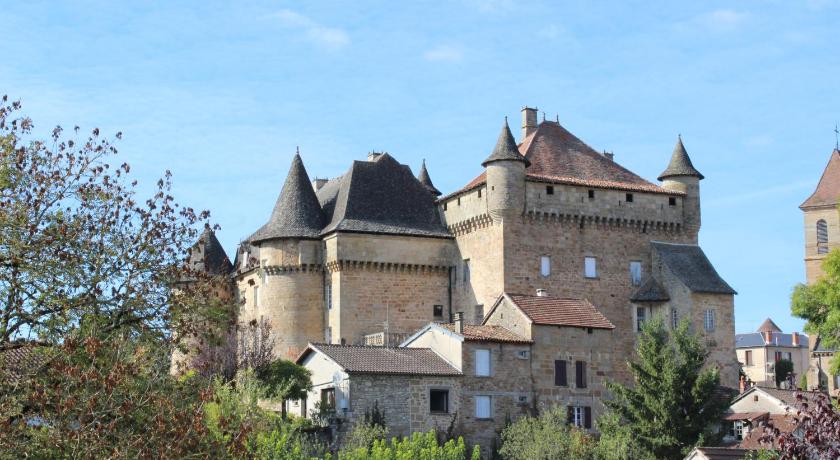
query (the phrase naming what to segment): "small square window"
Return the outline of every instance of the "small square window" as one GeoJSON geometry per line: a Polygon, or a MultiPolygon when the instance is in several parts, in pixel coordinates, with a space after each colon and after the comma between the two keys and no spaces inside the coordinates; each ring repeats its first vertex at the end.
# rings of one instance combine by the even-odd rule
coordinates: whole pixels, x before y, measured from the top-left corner
{"type": "Polygon", "coordinates": [[[546,186],[546,194],[549,195],[553,195],[554,193],[554,187],[550,185],[548,186],[546,186]]]}
{"type": "Polygon", "coordinates": [[[625,201],[628,202],[633,202],[634,197],[632,193],[626,193],[625,201]]]}
{"type": "Polygon", "coordinates": [[[433,308],[433,314],[435,318],[442,318],[443,316],[443,305],[434,305],[433,308]]]}
{"type": "Polygon", "coordinates": [[[479,188],[477,193],[477,197],[480,198],[482,197],[482,190],[483,189],[479,188]]]}
{"type": "Polygon", "coordinates": [[[668,201],[669,206],[676,206],[676,197],[670,197],[669,196],[668,201]]]}
{"type": "Polygon", "coordinates": [[[593,199],[595,195],[595,194],[594,190],[590,190],[592,189],[588,190],[588,197],[589,199],[593,199]]]}
{"type": "Polygon", "coordinates": [[[431,389],[430,392],[430,412],[435,413],[449,413],[449,391],[444,389],[431,389]]]}
{"type": "Polygon", "coordinates": [[[491,396],[475,396],[475,419],[487,419],[491,418],[491,396]]]}
{"type": "Polygon", "coordinates": [[[457,205],[460,206],[461,204],[461,200],[460,196],[457,200],[457,205]]]}

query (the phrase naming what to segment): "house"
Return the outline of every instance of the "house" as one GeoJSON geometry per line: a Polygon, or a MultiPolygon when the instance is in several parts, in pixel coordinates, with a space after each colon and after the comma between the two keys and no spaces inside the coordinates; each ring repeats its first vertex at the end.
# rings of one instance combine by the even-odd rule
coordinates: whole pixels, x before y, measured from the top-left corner
{"type": "Polygon", "coordinates": [[[716,447],[695,447],[683,460],[740,460],[746,458],[748,454],[753,451],[748,449],[716,447]]]}
{"type": "Polygon", "coordinates": [[[801,392],[793,390],[755,386],[740,394],[734,399],[725,413],[723,422],[724,438],[725,443],[730,446],[755,449],[760,448],[767,448],[759,440],[764,434],[763,428],[770,423],[781,432],[797,433],[799,425],[795,418],[797,411],[797,394],[807,399],[816,392],[801,392]]]}
{"type": "Polygon", "coordinates": [[[810,366],[809,345],[809,336],[795,332],[785,333],[768,317],[761,325],[756,332],[735,335],[736,352],[743,371],[752,383],[762,386],[775,386],[775,363],[781,360],[788,360],[793,363],[794,385],[798,386],[798,376],[806,375],[810,366]]]}

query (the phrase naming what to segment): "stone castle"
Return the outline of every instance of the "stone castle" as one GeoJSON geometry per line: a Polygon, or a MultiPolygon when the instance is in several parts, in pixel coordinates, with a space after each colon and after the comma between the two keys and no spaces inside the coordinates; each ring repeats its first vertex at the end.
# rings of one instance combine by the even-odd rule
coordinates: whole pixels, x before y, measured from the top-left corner
{"type": "MultiPolygon", "coordinates": [[[[271,323],[278,356],[296,358],[310,343],[395,345],[430,322],[448,323],[460,312],[466,324],[481,324],[490,307],[504,293],[533,294],[538,291],[556,298],[586,299],[616,326],[605,351],[617,357],[612,378],[627,379],[622,363],[632,348],[641,323],[654,315],[662,315],[670,325],[685,318],[710,340],[713,361],[721,368],[723,384],[737,385],[738,369],[734,350],[733,289],[720,278],[697,243],[701,222],[700,182],[704,177],[693,165],[680,138],[656,185],[621,166],[610,153],[599,153],[554,121],[537,122],[537,109],[522,109],[521,137],[517,144],[506,121],[497,141],[476,177],[458,190],[443,196],[434,186],[424,163],[418,175],[387,153],[370,153],[366,161],[354,161],[345,174],[332,180],[310,179],[300,156],[296,155],[268,222],[238,246],[232,267],[227,267],[239,306],[239,322],[264,319],[271,323]]],[[[213,234],[205,235],[205,254],[218,259],[225,255],[213,234]]]]}

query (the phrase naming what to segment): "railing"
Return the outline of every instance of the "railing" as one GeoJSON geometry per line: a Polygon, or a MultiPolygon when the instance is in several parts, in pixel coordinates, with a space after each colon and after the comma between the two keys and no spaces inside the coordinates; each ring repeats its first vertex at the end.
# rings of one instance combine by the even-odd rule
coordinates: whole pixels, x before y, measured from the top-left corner
{"type": "Polygon", "coordinates": [[[374,346],[396,348],[411,335],[407,333],[387,333],[387,341],[385,332],[380,332],[378,333],[369,334],[364,336],[359,344],[366,346],[374,346]]]}

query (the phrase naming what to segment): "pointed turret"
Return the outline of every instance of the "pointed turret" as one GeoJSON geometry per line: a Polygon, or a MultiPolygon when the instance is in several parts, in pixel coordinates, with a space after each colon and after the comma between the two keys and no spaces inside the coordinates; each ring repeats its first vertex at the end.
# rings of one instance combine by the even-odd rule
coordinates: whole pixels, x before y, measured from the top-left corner
{"type": "Polygon", "coordinates": [[[253,243],[278,238],[317,238],[324,225],[324,220],[322,210],[300,156],[296,154],[281,192],[277,200],[269,221],[248,239],[253,243]]]}
{"type": "Polygon", "coordinates": [[[501,161],[515,161],[525,163],[526,167],[531,164],[524,156],[520,154],[507,122],[507,117],[494,149],[489,157],[482,162],[482,166],[487,167],[488,164],[501,161]]]}
{"type": "Polygon", "coordinates": [[[673,151],[669,165],[659,176],[658,180],[662,181],[669,177],[688,176],[696,177],[701,180],[705,177],[698,171],[694,167],[681,139],[681,136],[678,136],[678,140],[673,151]]]}
{"type": "Polygon", "coordinates": [[[233,267],[217,237],[209,225],[206,225],[204,230],[195,245],[191,248],[188,262],[191,269],[205,272],[211,275],[226,275],[230,273],[233,267]]]}
{"type": "Polygon", "coordinates": [[[426,188],[436,197],[440,196],[442,193],[433,185],[426,167],[425,158],[422,162],[420,173],[417,178],[420,183],[426,188]]]}

